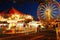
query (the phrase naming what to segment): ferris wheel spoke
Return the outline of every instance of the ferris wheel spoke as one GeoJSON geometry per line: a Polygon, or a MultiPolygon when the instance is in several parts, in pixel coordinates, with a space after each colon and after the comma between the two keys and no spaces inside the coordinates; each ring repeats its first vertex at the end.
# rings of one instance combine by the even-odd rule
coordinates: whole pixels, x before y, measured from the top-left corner
{"type": "Polygon", "coordinates": [[[44,17],[44,15],[39,15],[42,17],[44,17]]]}
{"type": "Polygon", "coordinates": [[[49,5],[52,7],[56,5],[54,4],[49,5]]]}
{"type": "Polygon", "coordinates": [[[51,17],[52,18],[53,18],[52,14],[51,17]]]}
{"type": "Polygon", "coordinates": [[[57,14],[59,12],[55,11],[54,10],[53,14],[57,14]]]}
{"type": "Polygon", "coordinates": [[[42,17],[42,19],[45,19],[45,17],[42,17]]]}
{"type": "Polygon", "coordinates": [[[44,14],[39,15],[42,17],[44,17],[44,14]]]}
{"type": "Polygon", "coordinates": [[[46,9],[43,7],[41,7],[41,9],[46,9]]]}
{"type": "Polygon", "coordinates": [[[57,9],[53,9],[54,13],[55,11],[58,12],[58,7],[57,9]]]}
{"type": "Polygon", "coordinates": [[[45,11],[45,9],[41,9],[41,11],[45,11]]]}
{"type": "Polygon", "coordinates": [[[53,14],[51,15],[55,17],[57,15],[53,14]]]}
{"type": "Polygon", "coordinates": [[[48,4],[48,8],[49,7],[52,5],[48,4]]]}
{"type": "Polygon", "coordinates": [[[42,6],[45,10],[46,7],[43,5],[42,6]]]}
{"type": "Polygon", "coordinates": [[[59,8],[55,8],[52,10],[57,10],[59,8]]]}
{"type": "Polygon", "coordinates": [[[56,8],[52,10],[55,12],[58,12],[58,8],[56,8]]]}
{"type": "Polygon", "coordinates": [[[45,5],[46,9],[48,5],[46,3],[45,5]]]}
{"type": "Polygon", "coordinates": [[[41,16],[43,14],[44,16],[44,13],[41,13],[41,16]]]}
{"type": "Polygon", "coordinates": [[[44,12],[44,10],[42,8],[40,11],[44,12]]]}
{"type": "Polygon", "coordinates": [[[52,15],[50,16],[53,18],[56,16],[52,15]]]}
{"type": "Polygon", "coordinates": [[[44,15],[44,13],[39,14],[42,15],[44,15]]]}
{"type": "Polygon", "coordinates": [[[40,18],[45,19],[45,17],[43,16],[40,18]]]}
{"type": "Polygon", "coordinates": [[[39,12],[44,13],[44,11],[42,10],[39,12]]]}
{"type": "Polygon", "coordinates": [[[45,11],[45,8],[42,7],[40,10],[45,11]]]}
{"type": "Polygon", "coordinates": [[[56,8],[56,5],[55,5],[51,7],[54,8],[52,9],[56,8]]]}
{"type": "Polygon", "coordinates": [[[53,5],[54,4],[51,4],[51,8],[53,5]]]}

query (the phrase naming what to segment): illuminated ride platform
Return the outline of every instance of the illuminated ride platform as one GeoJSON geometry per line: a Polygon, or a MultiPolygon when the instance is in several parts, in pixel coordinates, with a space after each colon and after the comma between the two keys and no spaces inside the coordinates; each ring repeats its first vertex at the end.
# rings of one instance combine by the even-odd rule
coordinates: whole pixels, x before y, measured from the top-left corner
{"type": "Polygon", "coordinates": [[[37,22],[37,21],[33,21],[28,23],[24,23],[24,22],[17,22],[13,20],[13,21],[10,20],[11,22],[10,23],[7,23],[7,22],[2,22],[0,23],[0,31],[2,31],[2,34],[29,33],[31,32],[31,33],[36,33],[38,29],[38,27],[39,27],[39,30],[40,28],[44,28],[41,23],[37,22]],[[40,27],[39,27],[40,26],[40,27]]]}

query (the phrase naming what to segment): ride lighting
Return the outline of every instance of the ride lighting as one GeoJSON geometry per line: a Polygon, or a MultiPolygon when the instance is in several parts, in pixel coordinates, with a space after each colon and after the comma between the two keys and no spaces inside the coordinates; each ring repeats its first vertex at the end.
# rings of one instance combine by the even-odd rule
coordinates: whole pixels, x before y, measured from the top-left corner
{"type": "Polygon", "coordinates": [[[24,23],[17,23],[16,27],[23,27],[24,23]]]}
{"type": "Polygon", "coordinates": [[[28,15],[27,14],[26,19],[32,19],[33,21],[33,17],[30,15],[28,15]]]}
{"type": "Polygon", "coordinates": [[[5,26],[8,24],[0,24],[0,26],[4,25],[5,26]]]}
{"type": "Polygon", "coordinates": [[[11,23],[17,23],[17,21],[15,20],[9,20],[6,22],[11,23]]]}

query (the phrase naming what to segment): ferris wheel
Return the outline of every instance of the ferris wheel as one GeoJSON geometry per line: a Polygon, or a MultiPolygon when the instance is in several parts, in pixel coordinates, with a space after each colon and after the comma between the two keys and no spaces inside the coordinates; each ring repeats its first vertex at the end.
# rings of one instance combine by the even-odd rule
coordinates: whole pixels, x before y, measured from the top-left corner
{"type": "Polygon", "coordinates": [[[59,8],[58,8],[57,4],[53,3],[50,3],[44,4],[43,3],[39,5],[37,11],[37,15],[39,20],[42,19],[48,19],[49,20],[57,17],[59,12],[59,8]]]}

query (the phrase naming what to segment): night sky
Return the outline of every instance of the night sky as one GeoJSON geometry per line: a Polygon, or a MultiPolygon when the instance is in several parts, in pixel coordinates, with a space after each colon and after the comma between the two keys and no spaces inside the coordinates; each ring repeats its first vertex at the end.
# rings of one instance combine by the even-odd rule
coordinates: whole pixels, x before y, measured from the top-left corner
{"type": "MultiPolygon", "coordinates": [[[[42,1],[42,3],[46,1],[45,0],[41,1],[43,0],[0,0],[0,12],[5,11],[9,11],[9,9],[11,9],[13,7],[18,10],[24,13],[24,14],[28,14],[32,15],[36,20],[37,18],[37,10],[38,6],[42,1]]],[[[60,2],[59,0],[56,1],[59,2],[60,2]]]]}

